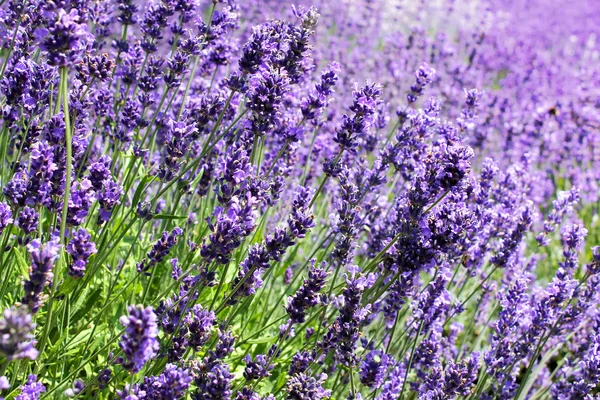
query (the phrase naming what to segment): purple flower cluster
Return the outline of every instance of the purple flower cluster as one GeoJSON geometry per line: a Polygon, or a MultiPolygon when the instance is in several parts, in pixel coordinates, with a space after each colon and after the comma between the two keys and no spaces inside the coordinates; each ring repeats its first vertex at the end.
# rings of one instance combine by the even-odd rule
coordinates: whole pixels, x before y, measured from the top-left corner
{"type": "Polygon", "coordinates": [[[289,298],[285,307],[287,312],[290,317],[290,322],[296,324],[304,322],[306,313],[308,309],[319,304],[319,293],[325,285],[325,280],[328,274],[321,268],[313,267],[308,271],[308,276],[296,294],[289,298]]]}
{"type": "Polygon", "coordinates": [[[80,278],[84,276],[88,260],[92,254],[98,253],[95,243],[91,241],[91,236],[84,228],[80,228],[74,232],[72,237],[69,243],[66,247],[66,252],[71,255],[72,261],[69,267],[69,273],[71,276],[80,278]]]}
{"type": "Polygon", "coordinates": [[[159,344],[157,338],[158,333],[157,318],[151,307],[145,308],[141,306],[130,306],[128,309],[128,315],[121,317],[120,321],[125,327],[125,331],[119,343],[119,346],[126,357],[122,362],[124,367],[134,372],[140,371],[145,364],[157,354],[159,344]]]}
{"type": "Polygon", "coordinates": [[[77,9],[73,8],[68,13],[64,8],[59,8],[55,11],[49,13],[51,16],[42,27],[35,32],[36,37],[40,44],[40,49],[47,52],[48,62],[49,65],[62,67],[67,66],[71,66],[81,61],[82,55],[86,48],[91,35],[87,31],[87,27],[77,9]]]}
{"type": "Polygon", "coordinates": [[[38,238],[26,246],[30,254],[31,264],[29,270],[29,277],[24,283],[24,294],[22,302],[28,306],[32,313],[36,313],[45,301],[44,288],[50,284],[53,278],[52,272],[54,264],[58,259],[60,247],[58,239],[55,238],[43,244],[38,238]]]}
{"type": "Polygon", "coordinates": [[[181,228],[175,227],[170,233],[166,231],[162,233],[161,238],[155,243],[147,254],[147,258],[138,265],[137,268],[139,272],[146,272],[155,265],[161,263],[171,250],[177,243],[177,239],[183,232],[181,228]]]}
{"type": "Polygon", "coordinates": [[[593,399],[600,393],[600,252],[597,217],[600,201],[600,82],[598,6],[594,0],[582,0],[566,6],[558,0],[415,2],[405,1],[237,0],[6,0],[0,3],[0,307],[0,387],[3,397],[22,399],[76,397],[138,400],[190,398],[204,400],[355,399],[593,399]]]}
{"type": "Polygon", "coordinates": [[[4,309],[3,317],[0,321],[0,353],[9,361],[26,358],[31,360],[35,360],[39,354],[38,350],[34,347],[37,342],[33,333],[37,324],[32,322],[32,317],[24,306],[19,308],[4,309]]]}
{"type": "Polygon", "coordinates": [[[46,392],[46,387],[41,383],[37,381],[37,376],[33,374],[29,375],[25,384],[20,387],[21,393],[14,398],[17,400],[39,400],[42,393],[46,392]]]}

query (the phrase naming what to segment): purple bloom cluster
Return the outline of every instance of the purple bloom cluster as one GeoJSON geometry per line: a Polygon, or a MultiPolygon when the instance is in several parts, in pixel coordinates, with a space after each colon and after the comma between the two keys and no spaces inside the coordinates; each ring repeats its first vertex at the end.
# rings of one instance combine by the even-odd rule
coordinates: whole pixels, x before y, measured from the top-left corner
{"type": "Polygon", "coordinates": [[[165,399],[163,400],[171,399],[184,398],[192,380],[192,377],[189,370],[180,368],[173,364],[167,364],[163,372],[158,376],[145,377],[144,382],[141,386],[141,390],[145,392],[144,399],[165,399]]]}
{"type": "Polygon", "coordinates": [[[49,65],[62,67],[67,66],[71,66],[81,61],[82,55],[86,48],[91,35],[87,31],[87,27],[77,9],[73,8],[67,13],[64,8],[59,8],[51,13],[52,17],[34,33],[40,43],[40,49],[47,52],[48,62],[49,65]]]}
{"type": "Polygon", "coordinates": [[[37,376],[32,374],[28,376],[26,383],[20,387],[21,393],[14,398],[20,400],[39,400],[42,393],[46,392],[46,387],[41,383],[37,381],[37,376]]]}
{"type": "Polygon", "coordinates": [[[308,309],[319,304],[319,293],[325,285],[325,280],[328,274],[321,268],[315,267],[311,267],[308,273],[308,278],[305,279],[303,284],[295,295],[289,298],[286,305],[286,310],[290,318],[291,323],[297,324],[304,322],[306,313],[308,309]]]}
{"type": "Polygon", "coordinates": [[[69,243],[66,247],[66,252],[71,255],[72,261],[69,267],[69,273],[71,276],[80,278],[84,276],[88,260],[92,254],[98,253],[95,243],[91,241],[91,236],[85,229],[80,228],[74,232],[72,237],[69,243]]]}
{"type": "Polygon", "coordinates": [[[214,400],[228,398],[232,395],[231,384],[233,377],[229,369],[229,366],[221,362],[208,362],[200,365],[196,373],[195,384],[198,389],[192,394],[192,398],[196,400],[214,400]]]}
{"type": "Polygon", "coordinates": [[[146,272],[155,265],[161,263],[171,250],[171,248],[177,244],[177,239],[183,232],[181,228],[175,227],[170,233],[166,231],[162,233],[161,238],[155,243],[147,254],[147,258],[138,265],[137,268],[139,272],[146,272]]]}
{"type": "Polygon", "coordinates": [[[0,321],[0,353],[9,361],[17,359],[29,358],[31,360],[35,360],[39,354],[37,349],[34,347],[37,342],[33,334],[36,324],[32,322],[32,317],[27,311],[26,307],[5,309],[3,313],[3,317],[0,321]]]}
{"type": "Polygon", "coordinates": [[[356,84],[353,92],[354,102],[349,108],[354,113],[353,116],[344,115],[341,126],[337,131],[336,136],[333,140],[342,148],[353,152],[358,145],[358,140],[363,138],[369,135],[369,131],[374,121],[374,115],[379,104],[382,93],[382,88],[377,84],[367,84],[360,88],[356,84]]]}
{"type": "Polygon", "coordinates": [[[204,400],[435,399],[593,399],[600,393],[600,248],[597,235],[600,192],[600,81],[599,8],[594,0],[581,0],[567,6],[557,0],[414,2],[407,1],[237,0],[6,0],[0,3],[0,306],[0,389],[4,397],[20,399],[75,397],[139,400],[192,398],[204,400]]]}
{"type": "Polygon", "coordinates": [[[134,372],[140,371],[145,364],[156,355],[159,345],[157,338],[158,333],[157,318],[151,307],[145,308],[141,306],[130,306],[128,309],[128,315],[121,317],[120,321],[125,327],[125,331],[119,343],[119,346],[125,355],[125,359],[122,362],[124,367],[134,372]]]}
{"type": "Polygon", "coordinates": [[[46,286],[50,285],[53,278],[52,269],[59,255],[60,246],[57,238],[55,238],[43,244],[38,238],[26,246],[30,254],[31,264],[29,270],[29,277],[24,283],[24,294],[22,302],[28,306],[32,313],[36,313],[42,305],[45,299],[44,290],[46,286]]]}

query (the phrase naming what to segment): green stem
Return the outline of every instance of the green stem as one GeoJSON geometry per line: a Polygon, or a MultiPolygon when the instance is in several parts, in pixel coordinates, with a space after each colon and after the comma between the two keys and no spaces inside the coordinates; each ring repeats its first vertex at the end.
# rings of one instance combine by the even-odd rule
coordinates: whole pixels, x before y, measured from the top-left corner
{"type": "MultiPolygon", "coordinates": [[[[330,176],[326,175],[314,195],[310,203],[309,204],[308,208],[311,208],[314,203],[318,197],[324,187],[330,176]]],[[[334,166],[340,159],[345,149],[342,145],[338,154],[334,160],[333,161],[334,166]]]]}
{"type": "MultiPolygon", "coordinates": [[[[56,102],[60,102],[61,97],[63,100],[63,109],[65,121],[66,172],[65,181],[65,187],[63,197],[63,206],[61,218],[60,233],[60,242],[62,246],[61,253],[62,262],[67,263],[65,249],[64,251],[65,241],[66,223],[68,212],[68,204],[70,195],[72,164],[72,143],[70,119],[68,104],[69,103],[68,88],[68,71],[67,67],[61,67],[60,72],[60,79],[59,98],[56,102]]],[[[56,262],[53,267],[53,275],[52,286],[48,304],[48,312],[42,336],[39,345],[40,354],[43,354],[44,348],[47,341],[51,325],[53,324],[53,304],[60,276],[60,268],[61,262],[56,262]]]]}
{"type": "Polygon", "coordinates": [[[279,151],[278,152],[275,158],[272,162],[265,176],[268,178],[270,174],[283,154],[288,145],[289,141],[286,140],[279,151]]]}

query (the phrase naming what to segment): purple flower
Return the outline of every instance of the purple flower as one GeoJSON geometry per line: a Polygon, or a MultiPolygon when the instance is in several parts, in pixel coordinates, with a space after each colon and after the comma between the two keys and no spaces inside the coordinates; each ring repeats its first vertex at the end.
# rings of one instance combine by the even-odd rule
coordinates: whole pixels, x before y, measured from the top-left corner
{"type": "Polygon", "coordinates": [[[116,19],[124,25],[134,25],[137,23],[137,19],[136,12],[138,11],[138,7],[135,3],[134,5],[132,0],[117,0],[118,5],[118,9],[119,13],[116,19]]]}
{"type": "Polygon", "coordinates": [[[85,388],[85,382],[81,380],[75,380],[73,383],[72,387],[65,390],[64,395],[67,397],[73,397],[77,395],[82,392],[85,388]]]}
{"type": "Polygon", "coordinates": [[[98,216],[98,224],[102,224],[110,219],[114,207],[121,202],[120,199],[124,192],[122,186],[110,179],[103,182],[103,186],[97,194],[99,205],[100,203],[100,208],[98,216]]]}
{"type": "Polygon", "coordinates": [[[202,365],[195,379],[195,384],[198,389],[191,397],[195,400],[218,400],[230,398],[232,392],[231,387],[231,382],[234,377],[226,364],[219,362],[215,362],[208,365],[202,365]]]}
{"type": "Polygon", "coordinates": [[[257,380],[271,376],[270,371],[274,368],[274,364],[268,364],[269,360],[269,357],[263,354],[258,354],[254,361],[248,353],[244,359],[244,361],[246,364],[243,375],[246,381],[257,380]]]}
{"type": "Polygon", "coordinates": [[[475,125],[474,121],[477,116],[477,107],[479,106],[479,102],[483,94],[483,93],[475,89],[469,89],[471,90],[464,89],[466,99],[465,106],[461,112],[460,116],[457,120],[458,126],[462,129],[466,129],[470,130],[474,129],[475,125]]]}
{"type": "Polygon", "coordinates": [[[37,400],[41,397],[39,396],[46,391],[46,387],[42,384],[37,381],[37,376],[32,374],[28,376],[27,381],[25,385],[20,386],[21,393],[15,397],[15,400],[37,400]]]}
{"type": "Polygon", "coordinates": [[[267,250],[264,245],[254,245],[249,249],[247,258],[241,263],[239,272],[232,283],[233,288],[237,288],[232,294],[229,303],[234,304],[238,302],[240,297],[241,298],[250,296],[256,293],[256,290],[262,286],[262,272],[269,267],[270,257],[267,250]]]}
{"type": "Polygon", "coordinates": [[[248,41],[242,46],[242,55],[239,61],[240,70],[245,74],[253,74],[257,72],[274,46],[268,26],[253,27],[253,32],[248,41]]]}
{"type": "Polygon", "coordinates": [[[120,321],[125,327],[125,331],[121,338],[119,345],[126,357],[123,361],[124,367],[135,373],[140,371],[146,363],[156,355],[159,347],[159,344],[157,339],[158,331],[156,315],[151,307],[144,308],[140,305],[133,305],[128,307],[128,315],[120,317],[120,321]]]}
{"type": "Polygon", "coordinates": [[[144,17],[139,24],[144,35],[141,47],[148,53],[155,53],[158,49],[158,41],[162,38],[163,30],[167,27],[169,17],[174,14],[175,10],[171,3],[161,1],[160,2],[149,4],[144,15],[144,17]]]}
{"type": "Polygon", "coordinates": [[[257,74],[257,76],[251,79],[247,93],[247,108],[253,112],[251,119],[251,132],[261,136],[270,133],[279,122],[282,113],[280,107],[284,96],[289,90],[290,80],[284,75],[280,74],[274,70],[267,70],[257,74]]]}
{"type": "Polygon", "coordinates": [[[167,64],[163,77],[165,83],[168,88],[177,88],[181,85],[183,77],[188,71],[187,67],[189,62],[189,55],[184,52],[180,51],[176,51],[174,55],[168,59],[167,64]]]}
{"type": "Polygon", "coordinates": [[[102,54],[93,56],[88,54],[85,55],[83,61],[77,65],[78,76],[83,82],[87,82],[91,83],[94,78],[100,82],[105,82],[112,77],[112,72],[115,66],[113,60],[109,58],[108,54],[104,53],[102,54]]]}
{"type": "Polygon", "coordinates": [[[358,84],[355,83],[353,94],[354,100],[353,104],[349,108],[355,114],[351,117],[345,114],[343,117],[341,127],[337,129],[334,141],[344,149],[354,152],[358,144],[358,138],[367,135],[374,121],[374,115],[381,100],[382,92],[382,87],[378,84],[367,84],[363,87],[359,89],[358,84]]]}
{"type": "Polygon", "coordinates": [[[251,389],[246,387],[243,388],[243,389],[236,394],[235,400],[261,400],[261,397],[251,389]]]}
{"type": "Polygon", "coordinates": [[[138,102],[133,99],[128,99],[120,114],[118,127],[114,134],[116,140],[121,143],[121,147],[124,149],[128,149],[133,139],[132,137],[134,129],[140,124],[141,113],[139,109],[138,102]]]}
{"type": "MultiPolygon", "coordinates": [[[[52,183],[51,181],[54,177],[55,173],[59,168],[54,159],[54,149],[47,141],[39,141],[32,147],[31,156],[31,161],[29,173],[29,178],[27,186],[27,198],[26,202],[30,205],[47,204],[48,197],[52,194],[52,183]]],[[[15,202],[21,199],[13,194],[12,199],[15,202]]]]}
{"type": "Polygon", "coordinates": [[[31,74],[31,67],[25,59],[21,59],[21,60],[9,66],[0,82],[0,90],[6,99],[6,103],[12,105],[18,105],[23,102],[23,97],[25,94],[31,74]]]}
{"type": "Polygon", "coordinates": [[[219,203],[223,205],[229,204],[234,196],[239,196],[242,194],[241,187],[247,180],[251,173],[251,167],[246,149],[241,145],[235,145],[229,149],[219,161],[218,167],[220,175],[215,184],[215,189],[219,203]]]}
{"type": "Polygon", "coordinates": [[[204,243],[201,248],[200,253],[203,258],[207,261],[214,261],[220,264],[226,264],[230,261],[233,251],[241,245],[242,239],[250,234],[254,228],[255,224],[255,216],[254,210],[251,204],[244,204],[237,197],[233,197],[229,209],[225,210],[221,207],[216,207],[214,215],[215,219],[214,223],[209,221],[209,229],[212,231],[209,236],[209,243],[204,243]]]}
{"type": "Polygon", "coordinates": [[[370,351],[361,362],[360,367],[360,380],[363,385],[370,387],[378,387],[382,385],[391,361],[387,354],[381,351],[370,351]]]}
{"type": "Polygon", "coordinates": [[[286,385],[287,399],[292,400],[319,400],[329,398],[332,392],[324,389],[322,386],[328,376],[322,373],[318,380],[311,376],[301,373],[291,377],[288,381],[286,385]]]}
{"type": "Polygon", "coordinates": [[[402,363],[398,363],[393,369],[388,378],[384,383],[382,387],[382,392],[377,398],[377,400],[395,400],[399,398],[402,388],[404,380],[406,373],[406,366],[402,363]]]}
{"type": "Polygon", "coordinates": [[[444,145],[440,147],[441,153],[439,156],[436,179],[437,179],[442,189],[447,190],[457,185],[462,180],[463,180],[470,170],[471,164],[471,160],[474,154],[472,149],[469,147],[458,145],[444,145]]]}
{"type": "Polygon", "coordinates": [[[11,209],[9,205],[3,202],[0,202],[0,233],[2,233],[7,226],[13,223],[12,213],[11,209]]]}
{"type": "Polygon", "coordinates": [[[27,304],[32,313],[36,313],[39,309],[45,299],[43,293],[44,288],[49,284],[53,278],[52,269],[54,264],[58,258],[60,247],[58,238],[55,238],[43,244],[38,238],[27,245],[31,260],[31,264],[29,270],[29,277],[24,283],[24,295],[21,303],[27,304]]]}
{"type": "Polygon", "coordinates": [[[103,154],[99,159],[90,165],[89,170],[89,174],[88,178],[92,186],[96,191],[100,191],[104,185],[104,182],[108,180],[112,177],[110,169],[111,158],[103,154]]]}
{"type": "MultiPolygon", "coordinates": [[[[314,221],[314,216],[308,207],[314,191],[310,188],[300,186],[295,194],[295,198],[292,204],[292,210],[287,220],[292,238],[292,245],[293,243],[293,239],[298,238],[304,238],[307,232],[316,225],[314,221]]],[[[278,256],[273,259],[279,260],[278,256]]]]}
{"type": "Polygon", "coordinates": [[[3,313],[3,317],[0,321],[0,353],[9,361],[26,358],[33,360],[37,359],[38,351],[34,347],[37,342],[34,335],[36,324],[32,322],[32,317],[28,312],[26,307],[13,308],[6,308],[3,313]]]}
{"type": "Polygon", "coordinates": [[[334,62],[321,74],[320,82],[315,84],[314,88],[308,93],[307,97],[302,100],[301,105],[301,110],[304,118],[308,120],[312,120],[318,117],[319,113],[328,105],[329,98],[334,92],[333,88],[334,88],[338,80],[338,76],[336,74],[340,68],[338,64],[334,62]]]}
{"type": "Polygon", "coordinates": [[[106,368],[101,371],[97,377],[98,384],[100,389],[104,389],[110,380],[111,378],[112,372],[110,369],[106,368]]]}
{"type": "Polygon", "coordinates": [[[306,351],[298,351],[292,358],[290,363],[289,372],[290,376],[301,373],[305,373],[310,365],[315,361],[315,355],[306,351]]]}
{"type": "Polygon", "coordinates": [[[193,307],[187,315],[184,320],[185,325],[188,331],[187,339],[190,347],[194,348],[195,350],[199,350],[209,340],[211,333],[211,329],[215,322],[216,318],[215,314],[211,311],[204,310],[201,305],[198,304],[193,307]]]}
{"type": "Polygon", "coordinates": [[[417,298],[412,311],[415,322],[422,325],[421,330],[423,333],[428,332],[432,324],[448,312],[451,305],[450,294],[446,289],[446,285],[450,279],[449,271],[440,269],[436,277],[422,292],[417,298]]]}
{"type": "Polygon", "coordinates": [[[423,63],[415,73],[415,83],[410,87],[410,91],[407,95],[407,99],[409,103],[413,103],[417,101],[418,98],[424,94],[424,90],[426,86],[430,84],[433,80],[437,71],[426,63],[423,63]]]}
{"type": "Polygon", "coordinates": [[[71,255],[72,261],[69,265],[69,275],[78,278],[80,278],[84,276],[89,257],[97,252],[96,245],[91,239],[91,235],[84,228],[80,228],[73,233],[73,236],[66,248],[66,252],[71,255]]]}
{"type": "Polygon", "coordinates": [[[513,341],[512,337],[519,327],[519,322],[524,318],[529,309],[528,300],[528,296],[525,292],[527,288],[527,280],[523,278],[519,277],[511,287],[501,296],[500,301],[501,309],[498,314],[498,319],[493,325],[494,329],[490,339],[492,349],[484,354],[484,360],[487,366],[487,373],[493,377],[502,379],[502,375],[498,375],[515,359],[512,351],[513,341]]]}
{"type": "Polygon", "coordinates": [[[94,201],[96,200],[96,196],[90,181],[88,179],[84,179],[79,182],[75,182],[72,186],[68,204],[67,223],[72,226],[79,226],[84,222],[94,201]]]}
{"type": "Polygon", "coordinates": [[[523,239],[529,228],[533,220],[534,216],[533,203],[528,200],[519,212],[519,217],[516,225],[510,234],[506,237],[502,239],[500,248],[490,260],[491,263],[500,267],[505,267],[523,239]]]}
{"type": "Polygon", "coordinates": [[[336,203],[337,217],[334,221],[333,226],[333,230],[340,236],[332,252],[332,258],[344,266],[349,263],[352,257],[355,246],[355,239],[361,227],[361,219],[359,215],[360,208],[358,207],[359,195],[359,190],[350,175],[350,171],[346,167],[342,167],[338,177],[340,185],[340,198],[336,203]]]}
{"type": "Polygon", "coordinates": [[[305,279],[303,284],[296,293],[288,299],[285,307],[292,323],[296,324],[304,322],[306,313],[308,309],[319,304],[319,293],[325,285],[325,280],[328,274],[321,268],[312,266],[309,270],[307,279],[305,279]]]}
{"type": "Polygon", "coordinates": [[[477,379],[480,366],[478,362],[479,357],[479,353],[473,353],[469,358],[458,363],[451,362],[449,366],[445,369],[443,392],[445,396],[456,396],[454,395],[466,396],[470,394],[473,386],[477,379]]]}
{"type": "Polygon", "coordinates": [[[28,189],[29,181],[28,174],[22,169],[18,169],[13,176],[11,180],[6,183],[3,188],[3,192],[6,197],[11,203],[16,205],[21,206],[25,205],[28,193],[28,189]]]}
{"type": "Polygon", "coordinates": [[[140,400],[145,398],[146,394],[137,384],[131,385],[128,382],[122,390],[116,390],[119,399],[126,400],[140,400]]]}
{"type": "Polygon", "coordinates": [[[342,293],[341,305],[339,308],[339,315],[336,319],[330,326],[319,345],[323,349],[327,351],[334,349],[335,351],[336,360],[345,365],[350,367],[354,367],[358,361],[355,350],[360,334],[360,326],[370,312],[370,304],[364,307],[361,305],[362,295],[368,284],[370,284],[370,279],[362,277],[351,278],[345,275],[346,286],[342,293]]]}
{"type": "Polygon", "coordinates": [[[179,121],[169,120],[167,124],[168,133],[167,134],[168,139],[165,148],[164,165],[161,165],[158,175],[165,183],[173,179],[179,172],[181,164],[180,161],[186,154],[190,144],[196,134],[197,130],[194,124],[187,124],[186,121],[179,121]]]}
{"type": "Polygon", "coordinates": [[[35,33],[37,38],[40,43],[40,48],[48,53],[48,64],[61,67],[74,65],[79,62],[91,36],[87,31],[87,24],[82,22],[80,14],[76,8],[71,9],[68,14],[63,8],[57,10],[55,19],[48,22],[46,27],[38,29],[35,33]]]}
{"type": "Polygon", "coordinates": [[[167,400],[184,398],[192,380],[192,376],[188,370],[184,368],[179,368],[173,364],[167,364],[164,371],[158,376],[145,377],[141,388],[145,393],[144,399],[161,400],[167,400]]]}
{"type": "Polygon", "coordinates": [[[579,202],[580,198],[579,190],[575,188],[567,192],[558,192],[556,200],[552,201],[553,208],[543,225],[543,231],[536,238],[539,245],[545,246],[549,243],[547,236],[553,232],[558,224],[560,224],[565,215],[573,210],[573,207],[579,202]]]}
{"type": "Polygon", "coordinates": [[[39,216],[38,212],[34,209],[30,207],[26,206],[19,213],[17,220],[17,224],[25,234],[30,234],[36,231],[38,227],[39,220],[39,216]]]}
{"type": "Polygon", "coordinates": [[[218,340],[215,346],[215,349],[209,351],[212,360],[220,360],[224,359],[231,354],[234,350],[233,346],[236,338],[228,331],[224,332],[218,332],[218,340]]]}
{"type": "Polygon", "coordinates": [[[146,272],[154,266],[162,262],[169,253],[172,247],[177,244],[177,237],[183,233],[182,229],[176,226],[170,233],[167,231],[163,232],[161,238],[156,242],[148,253],[146,259],[139,264],[137,268],[139,272],[146,272]]]}
{"type": "Polygon", "coordinates": [[[182,281],[179,292],[164,300],[161,300],[157,309],[157,312],[160,316],[160,326],[165,333],[174,333],[180,324],[180,321],[185,310],[188,310],[188,303],[194,301],[198,295],[195,289],[199,280],[196,278],[188,277],[182,281]]]}

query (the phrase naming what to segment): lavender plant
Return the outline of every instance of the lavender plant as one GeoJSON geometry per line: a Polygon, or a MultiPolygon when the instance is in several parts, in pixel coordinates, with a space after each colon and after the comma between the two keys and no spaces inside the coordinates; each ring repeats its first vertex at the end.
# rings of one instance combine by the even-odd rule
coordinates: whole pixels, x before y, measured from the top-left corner
{"type": "Polygon", "coordinates": [[[388,0],[295,1],[177,0],[0,0],[0,398],[12,399],[243,400],[398,399],[595,399],[600,394],[600,265],[599,204],[600,54],[596,40],[600,7],[592,0],[582,0],[567,7],[555,0],[456,0],[451,2],[388,0]]]}

